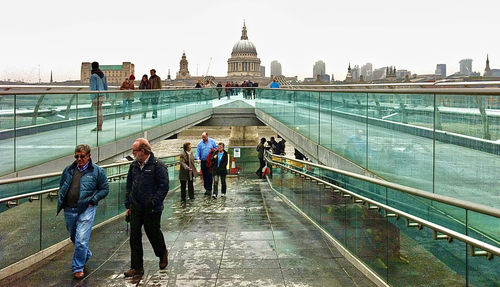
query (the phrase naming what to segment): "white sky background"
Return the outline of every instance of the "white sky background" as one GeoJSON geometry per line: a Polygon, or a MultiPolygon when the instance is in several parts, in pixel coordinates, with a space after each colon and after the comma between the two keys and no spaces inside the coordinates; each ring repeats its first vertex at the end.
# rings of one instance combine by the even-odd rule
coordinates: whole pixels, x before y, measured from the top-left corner
{"type": "Polygon", "coordinates": [[[234,44],[240,39],[243,19],[246,19],[249,40],[255,44],[262,65],[266,65],[266,77],[270,72],[270,62],[278,59],[286,76],[311,77],[314,61],[323,60],[326,64],[326,72],[334,75],[337,80],[345,79],[348,63],[360,65],[371,62],[374,68],[391,65],[420,74],[434,73],[437,62],[447,64],[447,73],[451,74],[459,70],[459,59],[473,58],[473,71],[484,72],[486,53],[489,53],[491,68],[500,68],[500,0],[453,1],[449,0],[421,0],[417,1],[391,0],[322,1],[316,0],[300,1],[268,0],[244,1],[240,0],[188,1],[117,1],[19,0],[1,2],[0,80],[12,79],[37,82],[39,65],[42,81],[49,81],[51,69],[56,81],[80,78],[81,61],[97,61],[101,64],[120,64],[124,61],[134,62],[136,78],[154,68],[163,80],[170,69],[173,79],[178,70],[182,51],[186,51],[191,75],[206,75],[210,56],[212,60],[208,75],[227,76],[227,62],[234,44]]]}

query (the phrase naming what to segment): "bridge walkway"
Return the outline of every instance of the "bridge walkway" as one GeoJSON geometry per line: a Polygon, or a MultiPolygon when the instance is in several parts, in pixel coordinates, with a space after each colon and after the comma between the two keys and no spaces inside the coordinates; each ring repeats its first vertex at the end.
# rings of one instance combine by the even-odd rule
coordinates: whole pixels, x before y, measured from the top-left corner
{"type": "Polygon", "coordinates": [[[144,233],[143,238],[145,258],[145,275],[141,278],[125,279],[123,274],[130,266],[130,252],[126,223],[120,219],[92,233],[90,245],[94,255],[87,265],[86,276],[83,280],[72,279],[71,267],[72,245],[68,246],[51,258],[47,259],[31,269],[0,282],[0,286],[375,286],[368,279],[345,259],[313,226],[294,211],[287,207],[271,189],[267,183],[254,177],[228,177],[228,196],[214,200],[203,196],[201,191],[196,191],[196,199],[183,206],[180,202],[180,195],[177,190],[170,192],[166,199],[162,222],[162,228],[169,251],[169,264],[166,270],[158,270],[158,262],[144,233]]]}

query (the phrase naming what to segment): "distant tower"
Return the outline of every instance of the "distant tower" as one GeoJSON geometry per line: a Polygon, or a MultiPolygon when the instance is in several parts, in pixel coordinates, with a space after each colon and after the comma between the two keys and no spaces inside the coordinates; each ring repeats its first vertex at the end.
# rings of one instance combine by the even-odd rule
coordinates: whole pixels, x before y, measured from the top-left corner
{"type": "Polygon", "coordinates": [[[167,80],[171,80],[170,68],[169,70],[168,68],[168,73],[167,80]]]}
{"type": "Polygon", "coordinates": [[[345,82],[347,83],[351,83],[353,81],[351,67],[350,68],[350,63],[349,63],[347,76],[346,77],[345,82]]]}
{"type": "Polygon", "coordinates": [[[176,78],[179,79],[186,79],[190,78],[190,74],[188,68],[188,60],[187,62],[185,51],[183,51],[182,57],[180,63],[180,69],[178,73],[176,78]]]}
{"type": "Polygon", "coordinates": [[[53,83],[53,76],[52,71],[51,69],[50,82],[51,83],[53,83]]]}
{"type": "Polygon", "coordinates": [[[459,61],[460,67],[460,75],[465,76],[470,76],[472,73],[472,59],[463,59],[459,61]]]}
{"type": "Polygon", "coordinates": [[[492,74],[489,63],[489,55],[487,54],[486,66],[485,68],[484,77],[491,77],[492,75],[492,74]]]}

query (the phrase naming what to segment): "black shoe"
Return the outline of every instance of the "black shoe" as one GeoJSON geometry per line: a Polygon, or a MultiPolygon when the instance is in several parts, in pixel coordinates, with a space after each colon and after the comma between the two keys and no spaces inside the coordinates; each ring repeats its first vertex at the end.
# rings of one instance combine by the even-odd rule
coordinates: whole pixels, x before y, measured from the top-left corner
{"type": "Polygon", "coordinates": [[[217,199],[217,195],[215,194],[213,195],[212,196],[213,199],[217,199]]]}
{"type": "Polygon", "coordinates": [[[142,276],[144,274],[144,270],[143,268],[141,269],[131,269],[125,272],[124,271],[124,276],[127,277],[131,277],[142,276]]]}
{"type": "Polygon", "coordinates": [[[163,256],[160,260],[159,264],[159,268],[162,270],[166,268],[168,264],[168,250],[166,250],[164,255],[163,256]]]}

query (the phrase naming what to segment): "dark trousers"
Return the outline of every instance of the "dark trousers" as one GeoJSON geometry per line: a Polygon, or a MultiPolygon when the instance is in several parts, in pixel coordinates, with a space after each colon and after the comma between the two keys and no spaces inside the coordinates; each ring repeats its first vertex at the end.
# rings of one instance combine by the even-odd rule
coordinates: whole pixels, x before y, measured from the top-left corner
{"type": "Polygon", "coordinates": [[[226,175],[214,175],[214,182],[213,191],[213,195],[217,196],[218,194],[218,184],[220,178],[221,186],[221,190],[222,194],[226,194],[226,175]]]}
{"type": "Polygon", "coordinates": [[[264,168],[265,164],[265,163],[264,159],[259,158],[260,166],[258,170],[256,172],[259,177],[262,178],[262,169],[264,168]]]}
{"type": "Polygon", "coordinates": [[[211,193],[212,189],[212,175],[209,169],[206,164],[207,164],[206,160],[201,160],[201,170],[203,175],[204,187],[206,191],[206,193],[211,193]]]}
{"type": "Polygon", "coordinates": [[[146,116],[148,108],[149,103],[149,99],[145,99],[147,98],[139,100],[141,101],[141,102],[143,117],[144,118],[146,118],[146,116]]]}
{"type": "Polygon", "coordinates": [[[162,258],[167,250],[162,232],[160,229],[160,222],[162,211],[142,214],[135,212],[132,209],[130,219],[130,237],[131,259],[131,269],[143,269],[143,257],[142,234],[142,226],[144,225],[145,232],[153,248],[154,252],[157,257],[162,258]]]}
{"type": "Polygon", "coordinates": [[[189,199],[194,199],[194,188],[193,181],[191,180],[180,180],[181,188],[181,200],[185,201],[186,199],[186,183],[188,186],[189,199]]]}

